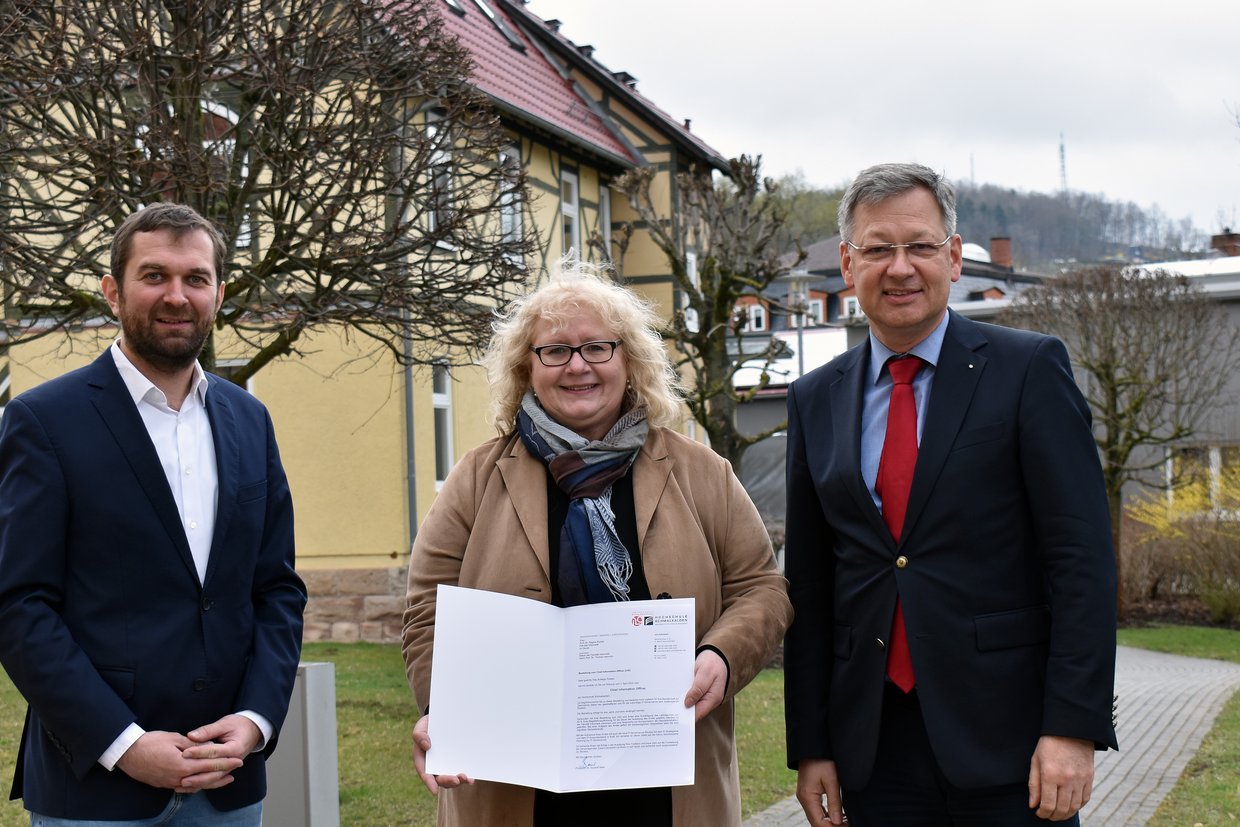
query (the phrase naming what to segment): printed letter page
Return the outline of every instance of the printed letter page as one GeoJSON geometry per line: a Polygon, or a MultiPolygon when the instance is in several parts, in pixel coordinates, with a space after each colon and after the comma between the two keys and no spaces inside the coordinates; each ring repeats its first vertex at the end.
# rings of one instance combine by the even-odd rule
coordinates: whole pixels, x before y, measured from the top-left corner
{"type": "Polygon", "coordinates": [[[694,607],[692,599],[620,602],[559,609],[531,599],[442,585],[438,587],[429,733],[432,743],[426,766],[434,774],[464,773],[474,779],[500,781],[559,792],[598,789],[693,784],[694,744],[693,710],[684,708],[684,697],[692,682],[694,651],[694,607]]]}

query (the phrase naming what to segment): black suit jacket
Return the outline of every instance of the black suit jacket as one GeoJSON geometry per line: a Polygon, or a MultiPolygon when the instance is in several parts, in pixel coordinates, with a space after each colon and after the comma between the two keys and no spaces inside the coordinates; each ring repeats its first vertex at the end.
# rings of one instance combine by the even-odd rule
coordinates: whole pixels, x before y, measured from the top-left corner
{"type": "MultiPolygon", "coordinates": [[[[245,708],[260,713],[278,729],[284,719],[299,657],[305,589],[294,569],[293,515],[288,487],[266,409],[249,394],[212,375],[206,399],[219,472],[217,515],[205,583],[200,585],[174,500],[150,437],[108,351],[92,364],[22,394],[7,407],[0,428],[0,660],[29,705],[12,793],[33,811],[64,818],[132,819],[156,816],[172,795],[102,768],[96,760],[128,724],[183,733],[245,708]]],[[[235,783],[207,793],[217,808],[232,809],[258,801],[265,795],[264,754],[255,754],[234,773],[235,783]]]]}
{"type": "Polygon", "coordinates": [[[790,387],[787,472],[786,568],[795,615],[785,646],[787,743],[790,767],[802,759],[834,759],[844,788],[864,788],[875,760],[885,673],[885,651],[897,596],[901,597],[920,701],[932,747],[946,778],[961,788],[1025,782],[1036,741],[1043,734],[1077,737],[1116,747],[1111,715],[1115,648],[1116,579],[1107,507],[1088,407],[1074,383],[1065,347],[1052,337],[973,322],[952,313],[936,369],[900,544],[889,533],[860,473],[860,431],[863,387],[870,355],[868,340],[790,387]]]}

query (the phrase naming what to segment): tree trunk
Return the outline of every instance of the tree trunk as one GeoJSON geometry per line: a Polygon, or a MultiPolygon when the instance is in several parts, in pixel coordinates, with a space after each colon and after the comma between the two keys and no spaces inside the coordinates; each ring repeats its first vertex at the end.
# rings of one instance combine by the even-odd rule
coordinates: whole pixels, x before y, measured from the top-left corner
{"type": "Polygon", "coordinates": [[[708,431],[711,441],[711,449],[729,461],[735,474],[740,477],[742,459],[749,443],[738,433],[735,420],[736,402],[723,394],[712,398],[707,403],[707,419],[710,424],[708,431]]]}

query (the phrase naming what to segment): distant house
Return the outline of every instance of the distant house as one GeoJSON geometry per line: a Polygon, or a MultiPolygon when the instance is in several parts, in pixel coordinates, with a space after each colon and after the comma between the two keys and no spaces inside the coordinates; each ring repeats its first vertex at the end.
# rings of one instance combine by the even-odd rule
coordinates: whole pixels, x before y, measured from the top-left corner
{"type": "MultiPolygon", "coordinates": [[[[1240,375],[1233,375],[1224,393],[1226,403],[1215,408],[1207,417],[1198,433],[1190,441],[1178,444],[1167,452],[1166,473],[1168,481],[1175,468],[1186,463],[1217,480],[1225,470],[1240,470],[1240,375]]],[[[1212,257],[1195,260],[1151,262],[1140,265],[1145,269],[1158,269],[1178,273],[1186,277],[1206,295],[1220,304],[1229,325],[1240,330],[1240,234],[1225,231],[1212,237],[1212,257]]]]}

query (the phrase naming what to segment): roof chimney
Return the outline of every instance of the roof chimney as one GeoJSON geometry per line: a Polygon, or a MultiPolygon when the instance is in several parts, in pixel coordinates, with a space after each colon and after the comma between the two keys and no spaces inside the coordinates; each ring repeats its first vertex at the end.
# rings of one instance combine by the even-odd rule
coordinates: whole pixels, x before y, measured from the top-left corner
{"type": "Polygon", "coordinates": [[[627,71],[618,71],[613,73],[614,78],[629,89],[636,89],[637,79],[627,71]]]}
{"type": "Polygon", "coordinates": [[[582,55],[588,59],[591,58],[596,48],[591,45],[579,45],[577,48],[582,55]]]}
{"type": "Polygon", "coordinates": [[[1211,248],[1220,251],[1226,256],[1240,256],[1240,233],[1232,232],[1230,227],[1223,227],[1223,233],[1211,236],[1211,248]]]}
{"type": "Polygon", "coordinates": [[[683,122],[684,129],[687,131],[691,131],[691,119],[685,118],[683,122]]]}
{"type": "Polygon", "coordinates": [[[562,22],[558,19],[549,19],[544,21],[547,28],[554,32],[559,32],[562,22]]]}
{"type": "Polygon", "coordinates": [[[995,265],[1011,269],[1013,265],[1012,260],[1011,241],[1010,237],[999,236],[990,238],[990,253],[991,263],[995,265]]]}

